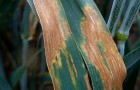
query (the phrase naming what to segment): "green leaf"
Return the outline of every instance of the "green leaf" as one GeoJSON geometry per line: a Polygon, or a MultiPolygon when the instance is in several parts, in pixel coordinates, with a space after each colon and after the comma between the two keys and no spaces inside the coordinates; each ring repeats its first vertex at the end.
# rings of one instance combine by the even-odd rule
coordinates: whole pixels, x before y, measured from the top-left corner
{"type": "Polygon", "coordinates": [[[123,86],[124,90],[126,90],[130,89],[130,90],[134,89],[134,85],[136,81],[136,77],[137,77],[140,66],[140,47],[132,51],[125,56],[124,57],[124,62],[126,66],[127,70],[127,75],[123,84],[123,86]]]}
{"type": "Polygon", "coordinates": [[[33,0],[27,0],[27,1],[29,4],[32,10],[36,17],[37,16],[38,17],[36,10],[34,5],[33,0]]]}
{"type": "Polygon", "coordinates": [[[128,36],[129,34],[130,29],[135,18],[140,8],[140,0],[131,0],[129,3],[129,5],[127,9],[123,20],[120,28],[118,32],[120,33],[128,36]]]}
{"type": "Polygon", "coordinates": [[[15,87],[17,83],[18,83],[22,76],[25,72],[26,70],[25,66],[21,66],[15,70],[11,75],[10,78],[10,82],[13,88],[14,87],[15,87]]]}
{"type": "MultiPolygon", "coordinates": [[[[134,90],[137,78],[140,68],[138,65],[137,67],[135,67],[131,69],[126,73],[128,73],[123,83],[123,90],[134,90]]],[[[140,64],[140,63],[139,62],[139,64],[140,64]]]]}
{"type": "Polygon", "coordinates": [[[36,87],[36,76],[38,68],[39,67],[33,67],[32,71],[31,72],[32,74],[30,76],[29,83],[29,87],[30,89],[28,90],[37,90],[36,87]]]}
{"type": "Polygon", "coordinates": [[[136,23],[138,28],[138,32],[137,30],[138,34],[140,34],[140,12],[139,12],[136,23]]]}
{"type": "Polygon", "coordinates": [[[108,23],[107,21],[107,26],[112,34],[113,38],[114,37],[118,23],[123,10],[124,5],[125,7],[125,1],[127,0],[114,0],[113,4],[109,18],[108,23]]]}
{"type": "Polygon", "coordinates": [[[124,56],[123,60],[124,58],[124,62],[127,69],[128,70],[134,67],[136,67],[140,64],[138,63],[140,59],[140,47],[132,51],[125,56],[124,56]],[[136,65],[135,66],[135,64],[136,64],[136,65]]]}
{"type": "Polygon", "coordinates": [[[0,77],[0,90],[12,90],[12,89],[10,85],[5,78],[0,77]]]}
{"type": "Polygon", "coordinates": [[[125,13],[125,15],[123,19],[122,23],[119,29],[116,34],[116,35],[115,39],[116,37],[117,46],[119,50],[122,57],[123,57],[124,53],[125,49],[124,51],[125,47],[124,49],[125,45],[125,43],[128,38],[130,29],[135,18],[140,8],[140,0],[130,0],[129,4],[128,5],[127,9],[125,13]]]}
{"type": "MultiPolygon", "coordinates": [[[[24,10],[23,15],[21,26],[21,30],[22,36],[24,40],[28,38],[29,36],[29,29],[30,17],[29,19],[30,15],[30,10],[31,12],[30,6],[26,3],[24,10]]],[[[26,42],[27,42],[27,41],[26,40],[26,42]]]]}
{"type": "Polygon", "coordinates": [[[140,40],[139,38],[133,46],[132,46],[131,50],[133,50],[139,47],[140,45],[140,40]]]}
{"type": "Polygon", "coordinates": [[[107,28],[106,24],[93,0],[37,0],[33,0],[36,9],[42,26],[44,39],[45,43],[45,50],[47,59],[47,63],[50,74],[55,88],[59,90],[89,90],[96,89],[94,90],[113,89],[119,89],[123,88],[119,86],[121,86],[124,78],[125,76],[125,68],[122,60],[118,52],[117,51],[116,47],[114,47],[115,44],[107,28]],[[118,76],[116,74],[117,72],[118,76]],[[118,70],[115,69],[117,68],[118,70]],[[120,77],[119,79],[117,78],[120,77]],[[112,83],[107,83],[110,82],[112,83]]]}

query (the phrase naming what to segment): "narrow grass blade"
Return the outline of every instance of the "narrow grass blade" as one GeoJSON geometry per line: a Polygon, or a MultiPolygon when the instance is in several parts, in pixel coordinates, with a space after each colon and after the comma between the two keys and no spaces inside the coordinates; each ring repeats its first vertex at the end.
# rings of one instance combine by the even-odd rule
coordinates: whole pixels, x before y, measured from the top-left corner
{"type": "Polygon", "coordinates": [[[10,78],[10,82],[12,86],[13,87],[17,86],[16,85],[19,81],[19,79],[20,81],[22,77],[27,70],[27,69],[31,64],[39,53],[41,53],[41,52],[44,48],[44,47],[40,49],[31,57],[32,58],[28,61],[31,61],[27,63],[29,64],[21,66],[14,71],[11,75],[10,78]]]}
{"type": "Polygon", "coordinates": [[[127,70],[127,75],[125,80],[123,84],[124,90],[126,90],[130,89],[130,90],[134,89],[134,85],[136,80],[136,76],[137,77],[140,66],[140,47],[132,51],[125,56],[124,57],[124,62],[126,66],[127,70]]]}
{"type": "Polygon", "coordinates": [[[133,65],[134,67],[138,65],[135,65],[136,64],[140,65],[138,63],[140,60],[140,47],[136,49],[132,51],[128,54],[125,56],[124,57],[124,62],[127,69],[128,70],[131,68],[133,68],[133,65]]]}
{"type": "Polygon", "coordinates": [[[123,10],[124,5],[125,7],[125,1],[127,0],[114,0],[111,12],[109,18],[108,23],[107,21],[107,26],[109,29],[113,37],[114,37],[118,23],[119,20],[123,10]]]}
{"type": "Polygon", "coordinates": [[[140,7],[140,0],[131,0],[129,3],[129,4],[124,17],[120,28],[119,29],[116,34],[116,38],[115,36],[117,42],[117,46],[123,58],[124,53],[125,49],[124,51],[125,44],[125,40],[126,41],[129,35],[129,32],[132,25],[133,21],[135,18],[137,14],[140,7]]]}
{"type": "Polygon", "coordinates": [[[132,46],[131,50],[133,50],[139,47],[140,45],[140,40],[139,38],[133,46],[132,46]]]}
{"type": "Polygon", "coordinates": [[[16,85],[22,77],[26,70],[25,66],[22,66],[18,68],[11,74],[10,79],[10,83],[12,86],[13,87],[17,86],[16,85]]]}
{"type": "Polygon", "coordinates": [[[11,86],[10,85],[7,81],[7,80],[1,77],[0,78],[0,90],[12,90],[11,86]]]}
{"type": "Polygon", "coordinates": [[[134,20],[140,8],[140,0],[131,0],[128,7],[124,18],[122,22],[122,24],[119,30],[119,33],[127,35],[129,35],[130,27],[131,27],[134,20]]]}
{"type": "MultiPolygon", "coordinates": [[[[41,73],[46,72],[46,66],[47,68],[45,55],[45,50],[43,49],[41,53],[41,68],[40,66],[41,70],[41,73]]],[[[41,47],[44,47],[44,41],[42,36],[41,39],[41,47]]]]}
{"type": "Polygon", "coordinates": [[[138,73],[140,69],[140,67],[136,67],[134,68],[129,70],[128,73],[128,74],[125,79],[123,83],[123,90],[134,90],[135,88],[136,81],[137,79],[138,73]],[[130,71],[132,72],[129,72],[130,71]]]}
{"type": "Polygon", "coordinates": [[[32,10],[36,17],[37,16],[38,18],[37,14],[33,1],[34,0],[27,0],[27,1],[29,4],[32,10]]]}
{"type": "Polygon", "coordinates": [[[36,75],[37,77],[36,73],[37,74],[38,67],[33,67],[32,71],[30,72],[32,73],[30,77],[29,84],[30,82],[29,87],[30,89],[29,90],[40,90],[38,89],[37,89],[36,82],[36,75]]]}
{"type": "Polygon", "coordinates": [[[138,34],[140,34],[140,11],[139,11],[137,19],[137,24],[138,30],[138,34]]]}
{"type": "MultiPolygon", "coordinates": [[[[22,22],[21,26],[21,30],[22,42],[23,46],[22,44],[22,65],[25,65],[26,67],[28,60],[28,56],[29,52],[28,54],[29,49],[29,45],[30,31],[30,15],[31,11],[30,6],[26,3],[24,10],[22,22]]],[[[21,90],[26,90],[27,88],[27,84],[28,80],[27,77],[27,73],[25,70],[24,73],[23,73],[21,78],[20,83],[21,90]]]]}

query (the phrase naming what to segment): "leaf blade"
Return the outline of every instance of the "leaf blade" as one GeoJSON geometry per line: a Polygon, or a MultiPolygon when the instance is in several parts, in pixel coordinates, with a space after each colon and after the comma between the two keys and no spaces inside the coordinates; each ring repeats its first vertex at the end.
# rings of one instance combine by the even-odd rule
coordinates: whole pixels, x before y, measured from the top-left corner
{"type": "Polygon", "coordinates": [[[10,85],[5,78],[0,77],[0,90],[12,90],[12,89],[10,85]]]}
{"type": "Polygon", "coordinates": [[[11,75],[10,78],[10,82],[12,87],[15,87],[18,82],[21,78],[25,71],[26,71],[25,66],[21,66],[15,70],[11,75]]]}
{"type": "Polygon", "coordinates": [[[124,58],[124,62],[126,66],[127,70],[128,70],[133,67],[131,66],[135,66],[133,65],[136,64],[138,61],[139,63],[140,57],[139,58],[140,53],[140,47],[136,49],[127,54],[124,58]]]}
{"type": "Polygon", "coordinates": [[[86,1],[82,0],[64,0],[56,1],[58,0],[53,1],[45,0],[34,0],[34,4],[38,14],[43,30],[45,44],[45,48],[47,59],[47,64],[53,81],[54,87],[55,89],[62,90],[67,88],[84,90],[85,89],[92,89],[92,88],[97,90],[104,89],[110,89],[114,88],[119,89],[121,88],[122,82],[125,76],[125,68],[122,60],[118,52],[106,26],[105,22],[102,17],[93,1],[91,0],[86,1]],[[102,56],[97,47],[97,43],[101,43],[102,51],[105,56],[105,58],[103,61],[103,55],[102,56]],[[110,70],[109,71],[107,67],[104,62],[105,59],[106,60],[110,70]],[[116,77],[116,73],[120,72],[122,69],[122,73],[117,76],[116,77]],[[112,47],[112,52],[111,50],[107,52],[107,50],[104,50],[109,48],[112,47]],[[89,84],[89,78],[91,79],[92,85],[89,84]],[[109,58],[113,57],[113,62],[111,62],[109,58]],[[114,68],[113,63],[115,63],[117,70],[114,68]],[[119,63],[122,67],[120,67],[116,64],[119,63]],[[98,54],[94,54],[96,50],[98,54]],[[108,46],[108,43],[111,43],[110,46],[108,46]],[[101,59],[97,60],[98,56],[101,59]],[[98,34],[103,34],[99,36],[98,35],[98,34]],[[107,56],[108,58],[109,53],[110,55],[108,59],[107,56]],[[83,81],[83,78],[87,78],[85,79],[83,81]],[[74,13],[69,13],[72,12],[74,13]]]}

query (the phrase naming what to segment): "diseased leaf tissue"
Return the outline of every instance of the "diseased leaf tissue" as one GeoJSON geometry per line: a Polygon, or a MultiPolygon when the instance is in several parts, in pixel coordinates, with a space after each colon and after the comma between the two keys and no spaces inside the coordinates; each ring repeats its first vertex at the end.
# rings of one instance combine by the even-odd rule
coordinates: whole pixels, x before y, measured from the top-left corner
{"type": "Polygon", "coordinates": [[[42,26],[44,39],[45,43],[45,50],[47,59],[47,63],[53,82],[54,88],[57,90],[113,90],[121,90],[122,88],[122,83],[124,79],[126,74],[126,70],[122,59],[117,50],[114,42],[98,10],[96,6],[93,1],[94,0],[33,0],[34,4],[42,26]],[[90,85],[90,81],[91,79],[91,83],[90,85]]]}

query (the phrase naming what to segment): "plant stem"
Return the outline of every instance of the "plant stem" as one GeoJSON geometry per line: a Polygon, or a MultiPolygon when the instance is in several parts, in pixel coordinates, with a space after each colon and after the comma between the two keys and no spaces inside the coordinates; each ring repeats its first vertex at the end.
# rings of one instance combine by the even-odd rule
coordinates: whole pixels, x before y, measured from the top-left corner
{"type": "Polygon", "coordinates": [[[125,48],[125,43],[129,35],[129,32],[133,22],[139,10],[140,6],[140,0],[131,0],[125,14],[125,16],[122,22],[122,24],[119,30],[118,31],[116,36],[118,36],[116,38],[118,43],[117,44],[117,48],[118,46],[121,53],[121,56],[125,55],[124,54],[124,48],[125,50],[124,46],[125,48]],[[124,45],[122,45],[123,43],[124,45]]]}
{"type": "MultiPolygon", "coordinates": [[[[46,72],[46,61],[45,54],[45,50],[43,49],[41,53],[41,72],[43,72],[41,73],[46,72]]],[[[44,46],[43,36],[41,39],[41,47],[45,47],[44,46]]]]}
{"type": "Polygon", "coordinates": [[[111,31],[113,37],[114,37],[118,23],[123,10],[123,8],[125,4],[126,0],[114,0],[111,12],[109,18],[108,23],[107,21],[107,26],[110,31],[111,31]]]}
{"type": "MultiPolygon", "coordinates": [[[[28,41],[24,40],[23,39],[23,43],[22,56],[22,64],[25,65],[26,65],[27,60],[28,58],[27,57],[29,48],[28,43],[28,41]]],[[[23,75],[20,82],[21,86],[21,90],[27,90],[27,70],[23,75]]]]}

